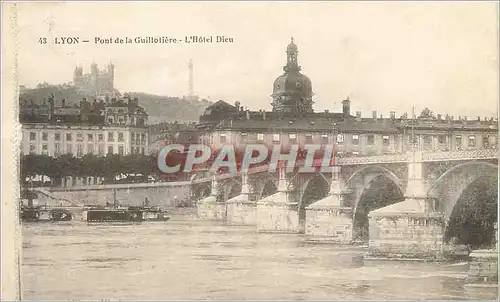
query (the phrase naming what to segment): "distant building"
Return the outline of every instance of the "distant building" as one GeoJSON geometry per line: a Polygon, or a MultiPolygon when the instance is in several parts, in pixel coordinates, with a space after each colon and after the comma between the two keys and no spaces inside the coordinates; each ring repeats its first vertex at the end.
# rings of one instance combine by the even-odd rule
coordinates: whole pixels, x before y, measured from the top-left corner
{"type": "Polygon", "coordinates": [[[89,102],[85,99],[70,107],[63,99],[61,107],[55,107],[53,98],[49,98],[48,102],[41,105],[27,104],[20,113],[20,119],[22,126],[21,154],[44,154],[55,157],[65,154],[72,154],[79,157],[89,154],[94,154],[101,156],[112,154],[126,155],[131,154],[149,154],[149,137],[147,123],[147,113],[139,105],[137,99],[114,99],[89,102]]]}
{"type": "Polygon", "coordinates": [[[73,79],[73,83],[79,92],[89,95],[96,96],[107,95],[113,95],[115,91],[114,88],[114,66],[112,63],[108,64],[108,70],[99,70],[97,64],[91,63],[90,73],[84,74],[83,72],[83,68],[79,67],[76,67],[74,72],[73,79]]]}
{"type": "Polygon", "coordinates": [[[283,74],[277,77],[273,84],[272,103],[272,111],[253,111],[245,110],[238,101],[233,105],[223,101],[217,102],[208,107],[200,119],[196,132],[199,142],[217,148],[225,144],[240,146],[248,144],[263,143],[269,146],[297,144],[303,147],[307,144],[335,145],[336,156],[354,156],[399,153],[416,149],[420,150],[445,151],[498,148],[498,118],[483,118],[477,117],[473,119],[462,117],[455,119],[451,116],[439,114],[435,116],[427,109],[418,117],[412,118],[405,114],[398,118],[393,111],[386,118],[374,111],[371,118],[362,118],[359,111],[353,116],[350,109],[351,102],[348,98],[342,102],[342,112],[314,112],[312,106],[312,84],[308,77],[300,73],[301,69],[297,62],[298,49],[293,40],[286,49],[287,61],[283,74]]]}

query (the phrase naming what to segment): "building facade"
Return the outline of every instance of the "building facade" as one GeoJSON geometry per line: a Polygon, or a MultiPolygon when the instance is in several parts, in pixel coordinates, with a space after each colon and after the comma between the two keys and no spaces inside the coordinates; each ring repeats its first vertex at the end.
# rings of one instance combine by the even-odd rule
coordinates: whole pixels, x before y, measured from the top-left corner
{"type": "Polygon", "coordinates": [[[22,127],[20,148],[22,154],[43,154],[55,157],[65,154],[72,154],[79,157],[89,154],[104,156],[111,154],[127,155],[132,154],[149,154],[149,135],[147,125],[147,115],[143,108],[139,106],[138,99],[128,99],[119,100],[115,99],[91,103],[84,100],[78,103],[77,107],[66,107],[63,101],[63,107],[53,107],[53,100],[49,99],[47,114],[34,119],[31,115],[27,118],[21,115],[20,119],[22,127]]]}
{"type": "Polygon", "coordinates": [[[283,69],[285,73],[274,80],[272,98],[272,111],[253,111],[245,110],[238,101],[233,105],[221,100],[207,108],[198,125],[199,141],[215,148],[225,144],[241,145],[259,143],[274,145],[298,144],[302,147],[306,144],[326,144],[335,145],[336,156],[359,156],[401,153],[412,150],[444,151],[498,148],[498,118],[473,118],[461,117],[457,119],[449,115],[434,114],[426,108],[420,115],[409,117],[406,113],[399,117],[393,111],[385,118],[373,110],[371,118],[363,118],[361,111],[352,116],[350,108],[351,102],[348,98],[342,102],[342,111],[337,113],[326,112],[314,112],[312,108],[312,84],[308,77],[300,73],[301,68],[298,64],[298,49],[292,39],[286,50],[287,64],[283,69]]]}

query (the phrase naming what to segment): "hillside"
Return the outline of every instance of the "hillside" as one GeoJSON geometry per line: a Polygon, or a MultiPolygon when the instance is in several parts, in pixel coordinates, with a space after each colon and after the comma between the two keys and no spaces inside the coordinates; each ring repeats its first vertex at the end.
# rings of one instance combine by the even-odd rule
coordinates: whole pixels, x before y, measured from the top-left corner
{"type": "MultiPolygon", "coordinates": [[[[199,117],[212,102],[205,100],[194,100],[181,98],[177,97],[161,96],[144,93],[128,92],[128,94],[139,99],[139,105],[143,107],[149,115],[149,124],[154,124],[162,122],[171,122],[173,121],[188,122],[198,121],[199,117]]],[[[94,96],[87,96],[78,92],[73,86],[67,85],[54,85],[42,84],[34,88],[30,89],[22,88],[19,95],[20,104],[31,101],[36,104],[42,104],[44,100],[48,98],[50,94],[54,94],[56,106],[61,106],[61,99],[66,99],[66,104],[69,105],[86,97],[91,101],[94,96]]]]}

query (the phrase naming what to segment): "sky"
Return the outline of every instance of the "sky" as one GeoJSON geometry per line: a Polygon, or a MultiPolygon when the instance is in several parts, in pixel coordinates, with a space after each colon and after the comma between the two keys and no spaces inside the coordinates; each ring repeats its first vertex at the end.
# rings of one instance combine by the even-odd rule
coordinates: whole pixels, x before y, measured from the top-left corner
{"type": "Polygon", "coordinates": [[[285,51],[292,35],[299,50],[298,60],[304,74],[312,80],[315,111],[340,111],[342,100],[350,96],[352,113],[359,110],[369,117],[374,109],[387,117],[392,109],[399,115],[411,112],[414,105],[417,113],[426,107],[437,113],[472,117],[498,116],[498,4],[494,2],[314,2],[310,3],[296,2],[218,2],[180,3],[176,2],[62,3],[18,3],[18,84],[33,87],[42,82],[60,84],[72,81],[73,71],[78,64],[88,73],[92,61],[104,68],[111,60],[115,65],[115,87],[122,92],[131,91],[173,96],[188,95],[188,62],[191,57],[194,63],[194,93],[214,101],[222,99],[231,103],[238,101],[250,110],[270,109],[273,80],[283,73],[286,57],[285,51]],[[209,35],[233,37],[234,43],[188,44],[97,45],[93,43],[95,37],[176,37],[209,35]],[[89,39],[91,43],[74,45],[57,45],[53,43],[54,37],[73,36],[89,39]],[[50,43],[38,44],[39,37],[46,37],[50,43]]]}

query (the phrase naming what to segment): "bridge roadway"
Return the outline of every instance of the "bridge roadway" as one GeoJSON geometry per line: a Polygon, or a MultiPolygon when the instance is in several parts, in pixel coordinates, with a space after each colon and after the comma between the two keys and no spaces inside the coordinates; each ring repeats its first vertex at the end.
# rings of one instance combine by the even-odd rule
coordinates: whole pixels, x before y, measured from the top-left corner
{"type": "MultiPolygon", "coordinates": [[[[477,160],[498,159],[498,149],[480,149],[478,150],[441,151],[434,152],[432,151],[422,152],[422,162],[447,162],[458,161],[477,160]]],[[[335,159],[336,165],[341,166],[366,165],[374,164],[393,163],[410,163],[412,160],[411,152],[401,153],[367,156],[340,157],[335,159]]],[[[259,166],[250,168],[247,170],[249,175],[267,171],[269,168],[269,164],[264,164],[259,166]]],[[[241,171],[234,173],[227,173],[216,175],[216,180],[223,180],[232,178],[241,174],[241,171]]],[[[198,184],[212,181],[212,176],[196,178],[191,181],[191,184],[198,184]]],[[[209,172],[209,168],[206,168],[193,171],[194,174],[199,173],[205,173],[209,172]]],[[[297,160],[297,166],[302,166],[305,160],[297,160]]]]}

